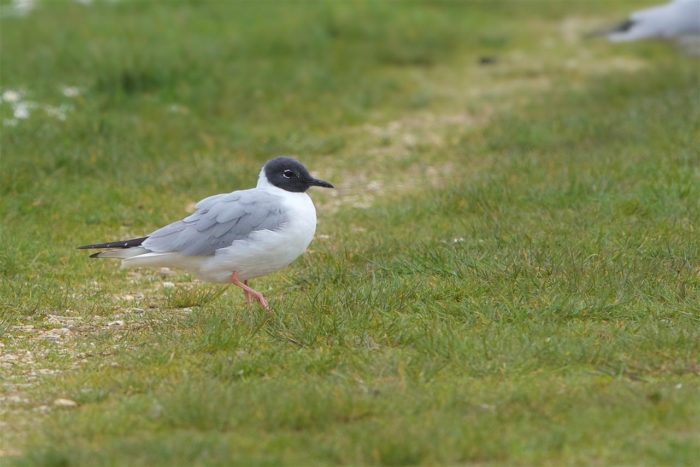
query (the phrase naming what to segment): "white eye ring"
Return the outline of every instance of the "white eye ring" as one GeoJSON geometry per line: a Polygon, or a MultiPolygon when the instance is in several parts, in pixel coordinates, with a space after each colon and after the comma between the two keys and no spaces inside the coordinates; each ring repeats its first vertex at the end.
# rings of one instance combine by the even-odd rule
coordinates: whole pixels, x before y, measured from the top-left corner
{"type": "Polygon", "coordinates": [[[291,178],[295,175],[293,171],[289,170],[285,170],[282,175],[286,178],[291,178]]]}

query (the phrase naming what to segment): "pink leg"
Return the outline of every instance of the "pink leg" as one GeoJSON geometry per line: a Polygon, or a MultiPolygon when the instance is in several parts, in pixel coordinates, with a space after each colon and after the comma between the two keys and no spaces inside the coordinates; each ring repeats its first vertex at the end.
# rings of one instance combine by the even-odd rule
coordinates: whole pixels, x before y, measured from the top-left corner
{"type": "Polygon", "coordinates": [[[236,272],[233,272],[230,277],[230,282],[244,290],[244,294],[247,294],[258,302],[266,311],[269,307],[268,303],[262,294],[249,287],[246,283],[240,281],[236,272]]]}
{"type": "MultiPolygon", "coordinates": [[[[252,302],[253,298],[251,294],[246,290],[245,289],[243,290],[245,299],[246,306],[250,306],[252,302]]],[[[242,282],[247,286],[248,286],[248,282],[249,281],[245,280],[242,282]]]]}

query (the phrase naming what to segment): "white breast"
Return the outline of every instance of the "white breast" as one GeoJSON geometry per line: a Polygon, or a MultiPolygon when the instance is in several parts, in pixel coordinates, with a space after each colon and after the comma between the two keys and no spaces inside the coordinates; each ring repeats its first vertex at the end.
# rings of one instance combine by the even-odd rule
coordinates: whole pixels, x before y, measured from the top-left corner
{"type": "Polygon", "coordinates": [[[214,256],[203,262],[198,275],[204,280],[214,282],[228,282],[232,272],[237,272],[240,279],[245,280],[271,273],[288,265],[304,252],[312,240],[316,229],[316,212],[311,198],[305,193],[292,193],[271,186],[265,188],[282,199],[283,210],[288,221],[278,231],[263,230],[255,232],[244,240],[237,240],[229,247],[218,250],[214,256]]]}

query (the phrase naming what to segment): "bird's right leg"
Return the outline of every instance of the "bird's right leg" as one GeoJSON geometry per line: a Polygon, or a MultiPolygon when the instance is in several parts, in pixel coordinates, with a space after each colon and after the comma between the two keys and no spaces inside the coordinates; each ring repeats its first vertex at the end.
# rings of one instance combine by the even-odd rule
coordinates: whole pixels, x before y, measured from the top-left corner
{"type": "Polygon", "coordinates": [[[243,282],[238,278],[237,272],[233,272],[230,277],[230,283],[231,283],[241,288],[244,292],[244,294],[247,293],[261,305],[265,310],[269,309],[269,304],[261,293],[253,289],[243,282]]]}

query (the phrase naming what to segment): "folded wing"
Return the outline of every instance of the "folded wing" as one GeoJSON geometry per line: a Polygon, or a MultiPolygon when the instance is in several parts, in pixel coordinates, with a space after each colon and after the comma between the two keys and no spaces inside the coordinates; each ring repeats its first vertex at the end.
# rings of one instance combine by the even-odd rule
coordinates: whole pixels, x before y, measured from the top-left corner
{"type": "Polygon", "coordinates": [[[195,212],[182,220],[175,222],[153,232],[140,246],[154,253],[178,253],[185,256],[209,256],[214,254],[217,249],[228,247],[235,241],[247,238],[251,233],[261,230],[279,230],[288,220],[282,208],[282,201],[280,197],[257,189],[252,189],[208,197],[197,203],[195,212]]]}

